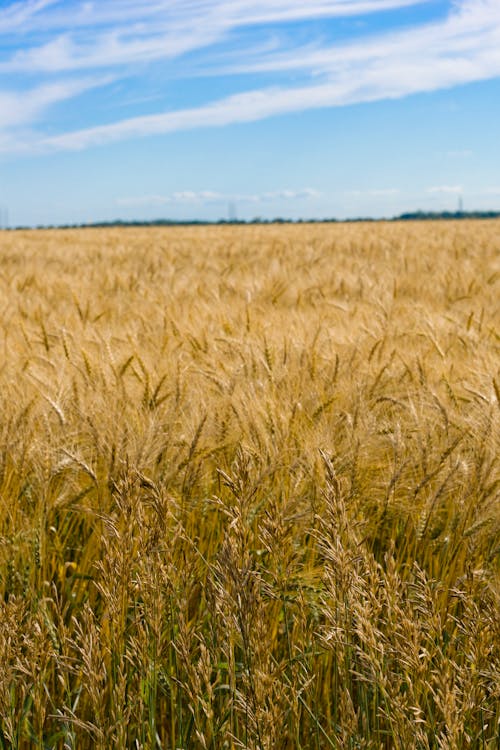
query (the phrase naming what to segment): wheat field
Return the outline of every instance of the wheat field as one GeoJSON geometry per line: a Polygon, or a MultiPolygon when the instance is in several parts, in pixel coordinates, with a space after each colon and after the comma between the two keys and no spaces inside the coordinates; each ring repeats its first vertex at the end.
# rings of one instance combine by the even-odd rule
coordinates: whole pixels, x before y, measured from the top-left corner
{"type": "Polygon", "coordinates": [[[324,749],[500,749],[500,222],[458,222],[94,229],[0,232],[1,371],[0,526],[0,748],[324,749]]]}

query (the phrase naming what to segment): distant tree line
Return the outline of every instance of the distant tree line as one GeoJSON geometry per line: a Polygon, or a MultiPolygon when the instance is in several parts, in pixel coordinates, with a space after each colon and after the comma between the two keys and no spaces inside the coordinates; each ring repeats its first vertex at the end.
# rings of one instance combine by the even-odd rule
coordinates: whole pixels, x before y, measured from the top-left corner
{"type": "Polygon", "coordinates": [[[469,219],[491,219],[500,218],[500,211],[445,211],[437,212],[417,210],[413,212],[406,212],[394,217],[377,219],[370,217],[361,217],[346,219],[329,218],[297,219],[278,217],[271,219],[256,217],[250,220],[238,219],[200,220],[196,219],[190,220],[161,219],[147,220],[123,220],[119,219],[108,221],[51,225],[39,225],[35,227],[25,226],[12,227],[21,230],[36,228],[41,229],[109,228],[114,227],[151,227],[174,226],[206,226],[235,225],[297,224],[306,223],[345,223],[389,221],[393,222],[400,221],[456,220],[469,219]]]}

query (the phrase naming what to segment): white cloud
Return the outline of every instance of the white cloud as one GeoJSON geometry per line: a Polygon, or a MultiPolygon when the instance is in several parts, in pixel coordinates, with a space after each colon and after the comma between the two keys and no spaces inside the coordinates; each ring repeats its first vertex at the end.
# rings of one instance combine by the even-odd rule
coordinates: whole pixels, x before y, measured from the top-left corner
{"type": "Polygon", "coordinates": [[[160,134],[203,127],[218,127],[230,124],[256,121],[274,115],[326,106],[328,102],[335,104],[348,103],[349,92],[344,91],[342,87],[328,84],[290,89],[274,88],[247,92],[228,97],[205,106],[127,119],[108,125],[99,126],[52,137],[40,141],[40,147],[52,149],[76,150],[133,137],[160,134]]]}
{"type": "Polygon", "coordinates": [[[306,188],[302,190],[286,189],[254,195],[246,194],[224,194],[214,191],[207,190],[203,191],[180,191],[167,195],[155,195],[119,198],[115,201],[117,205],[125,207],[157,207],[182,204],[205,204],[233,202],[238,203],[260,203],[276,201],[289,201],[319,197],[322,193],[311,188],[306,188]]]}
{"type": "Polygon", "coordinates": [[[222,196],[218,193],[211,191],[180,191],[172,193],[171,202],[179,203],[202,202],[209,202],[221,200],[222,196]]]}
{"type": "MultiPolygon", "coordinates": [[[[369,80],[380,75],[380,71],[390,71],[394,77],[397,66],[401,65],[401,78],[409,83],[408,73],[423,74],[423,79],[414,82],[417,90],[429,88],[428,81],[433,69],[439,86],[445,85],[445,72],[452,85],[466,76],[488,77],[498,75],[498,66],[492,72],[487,69],[487,61],[498,61],[498,43],[500,36],[500,3],[496,0],[457,0],[452,6],[451,12],[446,19],[403,30],[371,36],[358,41],[337,45],[310,45],[305,48],[291,48],[268,55],[261,55],[256,59],[245,59],[241,57],[239,63],[226,68],[226,72],[265,72],[299,70],[338,77],[342,74],[350,75],[353,71],[366,69],[369,80]],[[456,65],[455,76],[451,75],[456,65]]],[[[219,67],[215,72],[223,72],[224,68],[219,67]]]]}
{"type": "Polygon", "coordinates": [[[233,22],[238,25],[244,25],[260,23],[272,23],[278,21],[302,20],[308,18],[343,17],[361,15],[422,4],[431,0],[319,0],[310,0],[306,3],[302,0],[231,0],[219,3],[219,8],[228,13],[233,22]]]}
{"type": "MultiPolygon", "coordinates": [[[[298,50],[277,39],[276,52],[255,55],[243,45],[231,48],[231,61],[225,72],[298,70],[304,82],[300,85],[267,87],[234,94],[207,104],[124,119],[50,137],[33,136],[17,140],[20,148],[47,149],[80,149],[124,139],[189,129],[250,122],[281,114],[406,96],[500,76],[500,0],[455,0],[446,19],[340,44],[314,43],[298,50]]],[[[222,70],[209,62],[215,59],[214,43],[227,39],[237,29],[253,23],[272,24],[289,20],[323,18],[379,11],[427,1],[423,0],[290,0],[152,0],[148,3],[129,0],[102,0],[98,3],[75,2],[70,14],[68,3],[34,1],[13,4],[4,11],[4,24],[20,18],[24,9],[27,29],[34,22],[49,37],[40,47],[25,45],[21,51],[0,62],[0,72],[44,71],[46,75],[89,68],[114,69],[114,76],[129,75],[141,63],[145,64],[161,58],[176,58],[188,51],[207,49],[203,67],[208,74],[222,70]]],[[[14,115],[0,115],[0,128],[7,128],[38,116],[51,102],[48,94],[44,106],[21,101],[24,95],[15,95],[14,115]]],[[[218,59],[224,58],[225,49],[215,48],[218,59]]],[[[8,94],[4,108],[9,108],[8,94]]]]}
{"type": "Polygon", "coordinates": [[[448,185],[443,185],[439,186],[434,186],[427,188],[426,192],[430,194],[448,194],[459,195],[463,193],[463,187],[459,185],[450,186],[448,185]]]}
{"type": "Polygon", "coordinates": [[[30,22],[35,21],[35,17],[44,10],[56,4],[59,0],[25,0],[24,2],[20,1],[12,3],[6,7],[0,10],[0,34],[10,33],[14,31],[22,31],[30,22]]]}
{"type": "Polygon", "coordinates": [[[0,91],[0,129],[8,130],[21,125],[27,125],[32,123],[41,116],[44,111],[55,104],[75,97],[89,90],[109,83],[112,79],[108,77],[91,78],[68,80],[44,84],[21,92],[0,91]]]}
{"type": "Polygon", "coordinates": [[[148,2],[136,0],[100,0],[96,2],[62,2],[58,0],[32,0],[28,2],[14,2],[0,13],[0,34],[3,30],[2,21],[18,26],[22,23],[24,33],[32,30],[50,32],[71,28],[76,31],[117,27],[133,32],[137,30],[143,32],[158,26],[192,28],[194,18],[200,27],[211,25],[221,29],[238,28],[256,24],[266,24],[300,20],[356,16],[427,3],[432,0],[309,0],[305,2],[301,0],[152,0],[148,2]],[[49,8],[44,15],[39,11],[49,8]]]}
{"type": "Polygon", "coordinates": [[[387,197],[396,195],[400,193],[400,190],[395,188],[374,188],[376,189],[360,190],[350,190],[345,192],[345,196],[360,197],[387,197]]]}
{"type": "Polygon", "coordinates": [[[284,200],[295,200],[299,199],[319,197],[321,194],[320,192],[311,188],[307,188],[300,190],[286,189],[278,191],[267,192],[259,196],[259,200],[267,201],[284,200]]]}
{"type": "Polygon", "coordinates": [[[0,73],[24,72],[28,73],[34,70],[45,73],[66,72],[97,68],[105,68],[151,62],[162,59],[173,59],[187,52],[201,48],[219,40],[215,30],[211,33],[207,27],[197,28],[192,26],[188,29],[174,29],[161,33],[151,30],[147,34],[112,30],[78,42],[69,34],[62,34],[38,47],[20,50],[9,59],[0,63],[0,73]]]}
{"type": "MultiPolygon", "coordinates": [[[[9,15],[11,26],[22,26],[24,35],[30,30],[30,19],[36,24],[35,29],[50,35],[44,44],[25,47],[0,63],[0,72],[29,72],[34,69],[48,73],[144,63],[156,60],[171,59],[190,51],[201,49],[221,41],[231,32],[255,24],[266,24],[321,18],[351,16],[430,2],[430,0],[310,0],[306,3],[295,0],[216,0],[168,0],[146,3],[132,3],[128,0],[102,0],[98,3],[76,3],[69,9],[65,4],[40,17],[40,11],[47,6],[59,5],[58,0],[38,0],[38,2],[14,4],[9,15]]],[[[3,30],[0,15],[0,36],[3,30]]]]}

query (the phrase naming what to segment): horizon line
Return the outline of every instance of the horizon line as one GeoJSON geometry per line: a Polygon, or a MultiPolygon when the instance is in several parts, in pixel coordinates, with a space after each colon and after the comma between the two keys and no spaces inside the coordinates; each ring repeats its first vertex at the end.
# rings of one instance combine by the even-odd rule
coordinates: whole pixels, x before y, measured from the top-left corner
{"type": "Polygon", "coordinates": [[[488,219],[500,218],[500,210],[494,209],[481,210],[433,211],[415,210],[388,217],[379,217],[363,216],[347,218],[328,217],[316,218],[304,218],[276,217],[272,219],[257,217],[250,219],[230,219],[224,218],[212,219],[178,219],[160,218],[149,220],[133,219],[129,220],[117,219],[106,221],[80,222],[70,222],[30,225],[0,226],[0,231],[18,231],[70,229],[129,227],[212,226],[290,224],[350,223],[375,223],[405,221],[488,219]]]}

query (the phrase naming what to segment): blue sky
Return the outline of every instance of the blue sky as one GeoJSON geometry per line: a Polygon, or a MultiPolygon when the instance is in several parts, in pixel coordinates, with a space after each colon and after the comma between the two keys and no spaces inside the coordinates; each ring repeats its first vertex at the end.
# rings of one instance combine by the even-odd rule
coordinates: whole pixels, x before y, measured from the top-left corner
{"type": "Polygon", "coordinates": [[[468,209],[500,209],[500,0],[98,0],[0,0],[0,223],[4,222],[7,209],[11,226],[134,218],[215,219],[236,212],[238,218],[390,216],[408,210],[456,209],[461,198],[468,209]]]}

